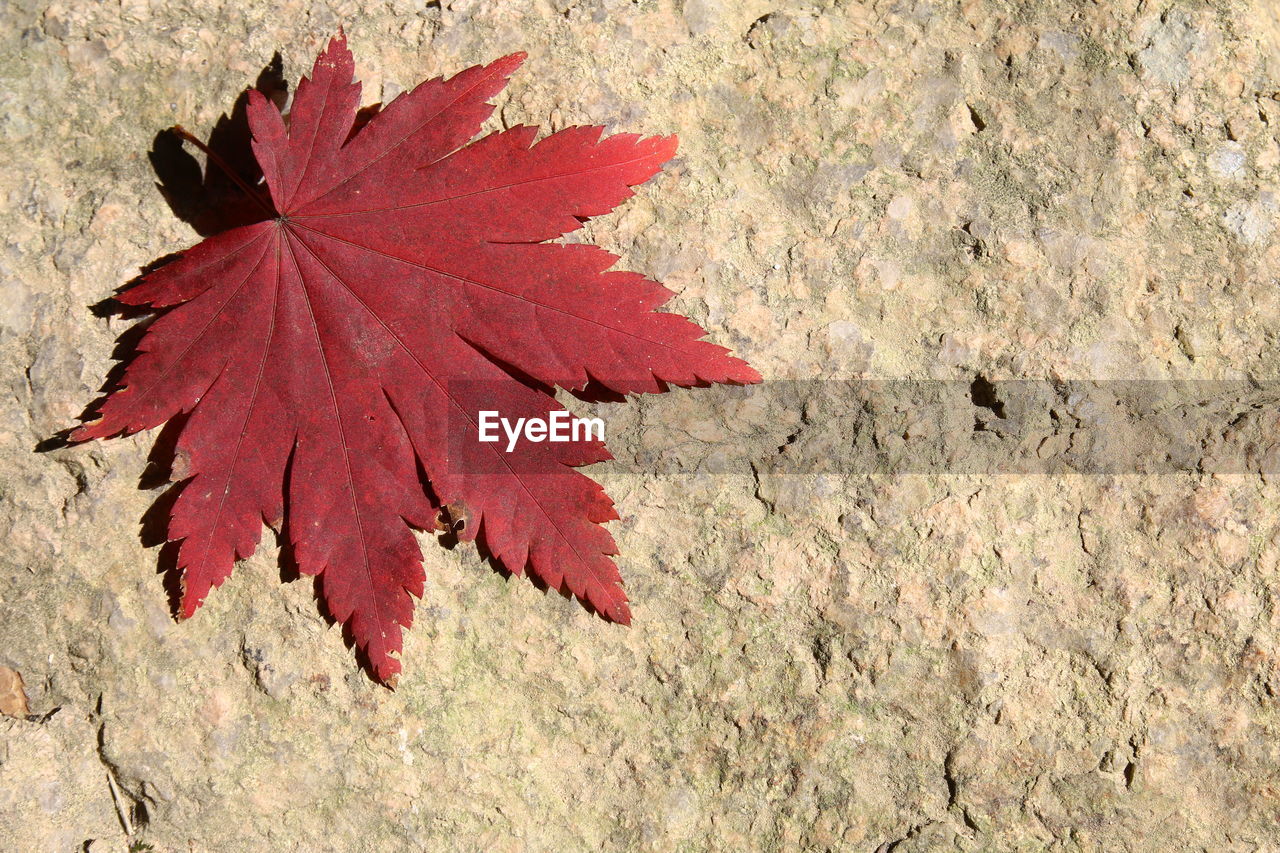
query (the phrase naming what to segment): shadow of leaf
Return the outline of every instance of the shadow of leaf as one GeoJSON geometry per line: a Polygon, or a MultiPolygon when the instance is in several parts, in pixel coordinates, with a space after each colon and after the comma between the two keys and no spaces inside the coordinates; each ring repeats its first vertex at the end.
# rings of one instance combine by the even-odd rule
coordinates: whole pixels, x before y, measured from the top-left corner
{"type": "MultiPolygon", "coordinates": [[[[238,97],[229,113],[223,114],[210,131],[206,145],[221,162],[201,164],[185,147],[180,133],[172,128],[158,132],[148,157],[158,178],[157,187],[176,216],[189,224],[204,238],[229,229],[262,221],[269,217],[270,200],[262,181],[262,173],[253,154],[247,112],[250,89],[246,89],[238,97]],[[248,195],[227,172],[228,168],[249,187],[260,188],[261,195],[258,201],[248,195]]],[[[252,86],[283,109],[288,95],[288,86],[283,77],[281,56],[277,52],[252,86]]]]}

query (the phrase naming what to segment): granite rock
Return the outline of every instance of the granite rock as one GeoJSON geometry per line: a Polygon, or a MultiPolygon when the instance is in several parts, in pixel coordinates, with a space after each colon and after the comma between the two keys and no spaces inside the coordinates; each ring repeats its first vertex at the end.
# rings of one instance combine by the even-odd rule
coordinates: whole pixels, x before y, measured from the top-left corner
{"type": "Polygon", "coordinates": [[[841,0],[500,0],[105,3],[13,0],[0,11],[0,664],[22,674],[30,716],[0,718],[0,842],[20,851],[541,850],[1273,850],[1280,835],[1280,525],[1273,396],[1212,397],[1220,423],[1176,469],[1067,473],[958,469],[942,451],[912,457],[895,443],[956,424],[993,459],[1023,424],[1044,430],[1045,452],[1064,453],[1098,401],[1054,402],[1035,393],[988,400],[1002,380],[1274,380],[1280,359],[1280,19],[1269,0],[856,2],[841,0]],[[530,53],[488,126],[604,124],[612,131],[679,134],[680,157],[616,213],[590,223],[582,234],[678,292],[674,303],[774,381],[916,380],[955,383],[961,394],[851,413],[849,432],[908,468],[812,470],[782,463],[817,442],[838,411],[776,395],[732,404],[712,427],[687,414],[693,390],[627,404],[615,423],[653,426],[618,461],[591,470],[618,500],[620,561],[636,613],[632,629],[606,625],[562,598],[492,571],[469,547],[445,548],[423,533],[427,581],[396,692],[373,685],[317,610],[309,581],[283,582],[272,537],[190,621],[176,624],[140,520],[159,492],[139,488],[151,436],[33,453],[93,398],[127,322],[89,310],[145,265],[198,239],[158,193],[148,156],[155,134],[176,122],[204,134],[278,51],[293,81],[340,24],[347,28],[368,102],[517,49],[530,53]],[[710,434],[735,435],[736,453],[720,468],[654,465],[670,442],[704,443],[710,434]]]}

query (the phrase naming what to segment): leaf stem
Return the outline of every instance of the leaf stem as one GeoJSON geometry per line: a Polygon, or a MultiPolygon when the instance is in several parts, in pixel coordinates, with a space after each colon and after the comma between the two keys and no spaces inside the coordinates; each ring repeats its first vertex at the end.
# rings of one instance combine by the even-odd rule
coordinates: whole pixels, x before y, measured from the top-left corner
{"type": "Polygon", "coordinates": [[[251,198],[269,214],[273,216],[279,215],[277,211],[262,198],[261,194],[247,184],[241,176],[219,155],[201,140],[180,125],[175,125],[170,130],[183,140],[192,143],[205,154],[209,162],[217,166],[246,194],[251,198]]]}

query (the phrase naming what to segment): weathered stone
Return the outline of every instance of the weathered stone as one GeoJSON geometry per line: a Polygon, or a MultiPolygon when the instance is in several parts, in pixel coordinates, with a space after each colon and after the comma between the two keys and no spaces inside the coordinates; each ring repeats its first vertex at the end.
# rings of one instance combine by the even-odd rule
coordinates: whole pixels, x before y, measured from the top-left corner
{"type": "Polygon", "coordinates": [[[1277,839],[1280,543],[1273,406],[1249,396],[1177,470],[1081,475],[974,473],[909,448],[961,424],[988,460],[1021,435],[1041,440],[1016,451],[1032,459],[1071,455],[1073,437],[1115,415],[1090,397],[1063,407],[1033,394],[985,404],[969,383],[1005,380],[1275,378],[1279,361],[1280,19],[1268,0],[1170,3],[979,0],[886,3],[707,0],[445,0],[439,3],[13,2],[0,14],[0,526],[0,660],[23,675],[32,719],[0,718],[0,837],[15,850],[791,850],[1273,849],[1277,839]],[[126,322],[88,310],[151,261],[198,239],[157,194],[147,154],[158,131],[176,123],[203,134],[278,51],[293,82],[340,23],[346,27],[370,101],[518,49],[530,54],[488,126],[604,124],[612,131],[680,134],[680,157],[616,214],[588,224],[584,235],[678,292],[674,303],[772,379],[955,379],[961,393],[898,411],[875,409],[849,419],[861,442],[910,471],[788,471],[789,456],[825,441],[823,409],[727,407],[720,429],[688,416],[678,392],[616,409],[616,424],[653,424],[618,462],[593,469],[619,502],[620,563],[634,604],[634,628],[608,626],[562,598],[492,572],[467,546],[447,551],[423,534],[427,581],[396,693],[372,685],[317,610],[309,580],[281,584],[273,536],[191,620],[176,625],[138,521],[157,494],[138,489],[151,437],[33,453],[92,398],[126,322]],[[722,468],[661,466],[666,451],[731,435],[722,468]],[[744,452],[779,462],[744,468],[744,452]]]}

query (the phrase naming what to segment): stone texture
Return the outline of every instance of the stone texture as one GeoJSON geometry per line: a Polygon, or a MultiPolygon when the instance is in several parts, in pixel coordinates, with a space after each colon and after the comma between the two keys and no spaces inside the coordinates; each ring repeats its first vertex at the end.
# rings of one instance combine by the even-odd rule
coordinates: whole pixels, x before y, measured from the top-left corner
{"type": "MultiPolygon", "coordinates": [[[[1280,812],[1280,528],[1276,477],[1264,469],[1094,476],[809,472],[759,468],[655,474],[597,465],[623,516],[614,527],[637,618],[629,631],[592,620],[573,603],[494,573],[468,548],[442,549],[423,535],[428,580],[397,693],[371,685],[317,611],[308,582],[281,583],[273,544],[244,563],[194,620],[176,625],[137,524],[156,494],[138,488],[150,436],[34,454],[34,445],[73,421],[108,369],[114,340],[128,324],[87,310],[148,262],[196,239],[157,194],[147,156],[154,134],[175,122],[204,133],[278,50],[293,81],[339,24],[347,26],[369,101],[520,48],[531,54],[490,125],[606,123],[613,130],[680,134],[681,157],[616,214],[591,224],[584,234],[679,292],[675,303],[772,379],[1277,378],[1280,311],[1280,19],[1268,0],[857,2],[754,0],[445,0],[437,3],[15,2],[0,17],[0,602],[0,663],[23,674],[32,718],[0,718],[0,838],[24,850],[891,850],[1277,850],[1280,812]]],[[[801,411],[753,411],[757,449],[809,427],[801,411]]],[[[680,398],[636,402],[622,416],[669,422],[680,398]]],[[[1275,443],[1276,420],[1249,420],[1250,441],[1275,443]]]]}

